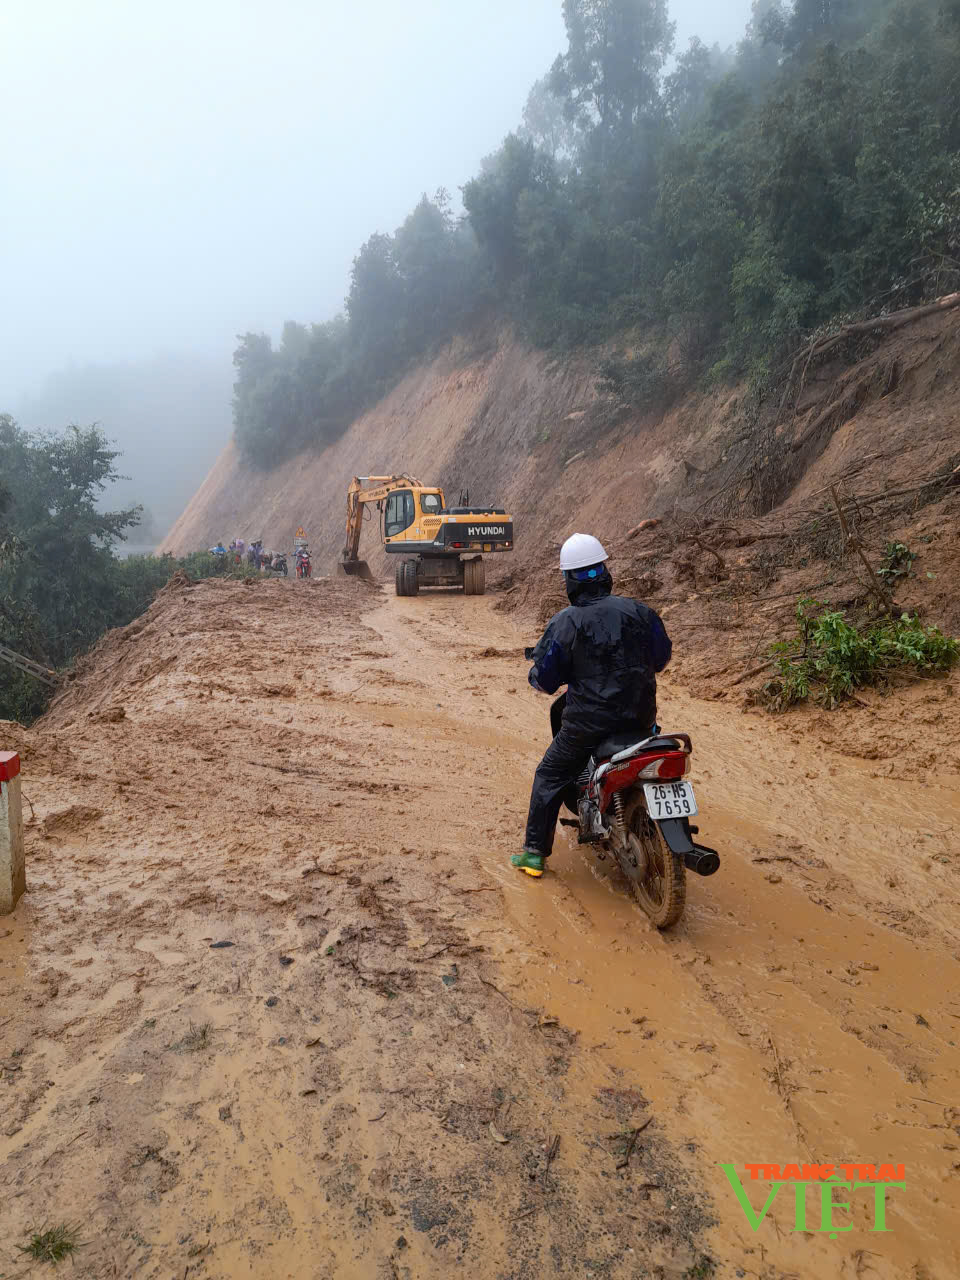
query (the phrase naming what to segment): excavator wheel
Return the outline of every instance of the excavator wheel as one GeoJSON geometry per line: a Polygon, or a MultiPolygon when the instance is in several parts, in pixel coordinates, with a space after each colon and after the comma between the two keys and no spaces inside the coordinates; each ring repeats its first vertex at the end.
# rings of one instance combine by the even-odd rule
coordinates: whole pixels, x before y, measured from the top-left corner
{"type": "Polygon", "coordinates": [[[464,591],[466,595],[483,595],[485,591],[485,568],[483,559],[476,559],[464,563],[464,591]]]}
{"type": "Polygon", "coordinates": [[[417,571],[417,560],[408,559],[400,562],[397,567],[395,576],[396,594],[400,596],[418,596],[419,586],[417,571]]]}

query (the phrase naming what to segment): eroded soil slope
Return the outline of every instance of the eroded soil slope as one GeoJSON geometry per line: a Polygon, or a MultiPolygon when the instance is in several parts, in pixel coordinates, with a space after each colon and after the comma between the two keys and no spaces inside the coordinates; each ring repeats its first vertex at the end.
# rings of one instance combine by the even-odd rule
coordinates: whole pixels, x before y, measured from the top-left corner
{"type": "Polygon", "coordinates": [[[525,546],[503,581],[502,606],[542,622],[566,601],[557,568],[556,543],[578,522],[603,537],[619,589],[650,602],[669,624],[687,680],[700,693],[736,700],[771,677],[773,665],[762,662],[773,642],[795,634],[795,607],[805,594],[847,611],[856,621],[875,617],[879,607],[912,611],[951,634],[960,634],[960,599],[956,571],[960,542],[960,315],[915,324],[849,363],[810,370],[803,384],[758,416],[734,399],[705,426],[709,402],[692,401],[656,425],[627,423],[607,450],[599,442],[564,472],[563,482],[535,505],[540,546],[525,546]],[[890,560],[891,547],[900,545],[906,558],[890,560]],[[893,572],[886,585],[876,577],[883,567],[893,572]],[[575,476],[587,497],[575,499],[575,476]],[[870,568],[847,539],[852,534],[870,568]],[[622,470],[610,473],[614,456],[622,470]],[[545,516],[552,505],[552,532],[545,516]]]}
{"type": "MultiPolygon", "coordinates": [[[[696,699],[669,675],[662,686],[662,721],[694,733],[702,831],[725,860],[715,879],[691,883],[686,920],[668,937],[650,930],[612,870],[562,836],[550,875],[535,885],[505,867],[521,826],[530,772],[546,740],[546,703],[525,686],[524,632],[487,600],[440,594],[406,600],[350,582],[172,585],[140,622],[107,638],[45,720],[29,732],[7,725],[2,736],[24,751],[30,892],[0,930],[4,1206],[0,1274],[20,1274],[16,1244],[42,1223],[80,1220],[79,1274],[94,1277],[502,1277],[860,1276],[946,1280],[960,1272],[957,950],[957,762],[946,756],[906,779],[848,751],[843,737],[813,745],[796,723],[696,699]],[[891,1193],[887,1235],[874,1234],[867,1200],[837,1219],[853,1230],[830,1239],[812,1199],[808,1233],[795,1233],[792,1196],[752,1233],[717,1162],[902,1161],[908,1190],[891,1193]]],[[[951,706],[956,678],[892,696],[911,749],[951,706]]]]}

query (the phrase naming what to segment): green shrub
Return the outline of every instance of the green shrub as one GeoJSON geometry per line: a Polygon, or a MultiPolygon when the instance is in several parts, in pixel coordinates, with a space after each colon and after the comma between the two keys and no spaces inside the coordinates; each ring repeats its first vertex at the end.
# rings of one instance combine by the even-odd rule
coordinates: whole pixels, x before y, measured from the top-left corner
{"type": "Polygon", "coordinates": [[[830,709],[853,694],[858,687],[885,685],[899,670],[942,674],[960,661],[960,642],[945,635],[936,627],[922,625],[916,616],[907,614],[874,622],[860,628],[848,622],[841,612],[805,596],[796,604],[797,636],[773,646],[771,653],[777,660],[780,673],[763,687],[764,699],[771,708],[778,711],[813,698],[830,709]]]}
{"type": "Polygon", "coordinates": [[[47,1262],[54,1266],[73,1254],[79,1248],[83,1246],[77,1240],[78,1228],[77,1224],[61,1224],[51,1228],[42,1228],[32,1232],[27,1244],[17,1246],[21,1253],[27,1254],[36,1261],[47,1262]]]}
{"type": "Polygon", "coordinates": [[[908,546],[899,542],[887,542],[881,567],[877,570],[877,574],[889,585],[901,578],[909,576],[916,553],[912,552],[908,546]]]}

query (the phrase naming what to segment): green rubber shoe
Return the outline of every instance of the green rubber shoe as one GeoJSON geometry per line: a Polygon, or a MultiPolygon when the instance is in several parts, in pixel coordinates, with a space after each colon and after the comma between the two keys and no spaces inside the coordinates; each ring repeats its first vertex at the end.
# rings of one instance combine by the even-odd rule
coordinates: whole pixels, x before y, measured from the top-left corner
{"type": "Polygon", "coordinates": [[[545,858],[541,854],[523,850],[522,852],[511,857],[511,865],[521,870],[531,877],[538,878],[543,875],[545,867],[545,858]]]}

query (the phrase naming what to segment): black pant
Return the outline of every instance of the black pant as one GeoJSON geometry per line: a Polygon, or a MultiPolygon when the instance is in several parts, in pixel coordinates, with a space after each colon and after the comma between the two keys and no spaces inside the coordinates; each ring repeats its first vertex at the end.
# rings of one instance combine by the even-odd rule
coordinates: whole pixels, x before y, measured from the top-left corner
{"type": "Polygon", "coordinates": [[[565,789],[578,778],[591,757],[593,745],[561,727],[536,770],[531,795],[524,845],[525,849],[547,856],[551,854],[557,820],[561,809],[565,789]]]}

